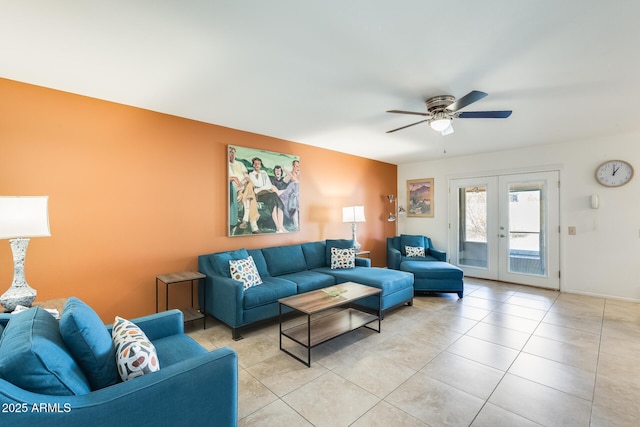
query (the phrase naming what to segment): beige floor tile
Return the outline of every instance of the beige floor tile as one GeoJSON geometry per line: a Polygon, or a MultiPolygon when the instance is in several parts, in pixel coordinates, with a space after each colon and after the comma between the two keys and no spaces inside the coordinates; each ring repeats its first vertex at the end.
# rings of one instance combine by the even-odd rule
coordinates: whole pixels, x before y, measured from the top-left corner
{"type": "Polygon", "coordinates": [[[344,360],[337,366],[331,369],[332,371],[378,397],[383,398],[416,373],[416,371],[370,351],[364,351],[355,358],[344,360]]]}
{"type": "Polygon", "coordinates": [[[503,327],[530,334],[538,327],[540,321],[533,320],[518,316],[502,313],[504,312],[494,311],[483,319],[482,322],[503,327]]]}
{"type": "Polygon", "coordinates": [[[551,324],[598,334],[600,334],[602,329],[603,321],[601,316],[595,316],[584,314],[568,314],[555,311],[550,311],[544,316],[543,322],[551,324]]]}
{"type": "Polygon", "coordinates": [[[602,335],[630,341],[640,341],[640,333],[639,322],[627,321],[613,320],[605,318],[603,324],[602,335]]]}
{"type": "Polygon", "coordinates": [[[527,341],[531,335],[512,329],[510,329],[482,322],[473,327],[466,335],[477,338],[497,344],[517,350],[521,350],[527,342],[527,341]]]}
{"type": "Polygon", "coordinates": [[[595,372],[584,371],[578,368],[526,353],[521,353],[510,368],[508,373],[519,376],[578,397],[592,402],[594,392],[595,372]]]}
{"type": "Polygon", "coordinates": [[[239,369],[238,376],[238,415],[239,419],[243,418],[276,401],[278,397],[244,369],[239,369]]]}
{"type": "Polygon", "coordinates": [[[546,323],[543,321],[535,331],[533,335],[573,344],[585,349],[599,351],[600,335],[598,334],[546,323]]]}
{"type": "Polygon", "coordinates": [[[468,426],[482,407],[484,400],[478,398],[449,385],[423,374],[418,373],[392,393],[384,400],[431,426],[468,426]]]}
{"type": "Polygon", "coordinates": [[[634,354],[626,354],[605,352],[601,352],[598,361],[598,375],[603,375],[613,379],[624,381],[628,381],[630,378],[634,378],[640,382],[640,365],[638,362],[638,353],[634,354]]]}
{"type": "Polygon", "coordinates": [[[426,365],[420,372],[430,377],[438,380],[475,396],[487,400],[505,373],[499,370],[448,352],[443,352],[426,365]]]}
{"type": "Polygon", "coordinates": [[[416,341],[419,341],[435,348],[444,350],[463,335],[459,333],[436,325],[432,323],[425,323],[414,329],[401,333],[400,335],[404,336],[416,341]]]}
{"type": "Polygon", "coordinates": [[[440,310],[441,313],[445,313],[460,316],[469,319],[479,321],[491,313],[491,310],[475,307],[459,302],[459,303],[452,305],[446,307],[440,310]]]}
{"type": "Polygon", "coordinates": [[[603,409],[610,409],[618,413],[634,416],[640,418],[640,384],[638,384],[637,378],[631,378],[630,381],[623,381],[607,377],[599,374],[596,379],[596,384],[593,405],[603,409]]]}
{"type": "Polygon", "coordinates": [[[238,427],[312,427],[314,426],[281,400],[277,400],[248,416],[239,420],[238,427]]]}
{"type": "Polygon", "coordinates": [[[328,426],[333,427],[348,426],[354,422],[377,404],[380,399],[345,379],[331,372],[327,373],[287,395],[282,398],[283,401],[315,426],[328,426]]]}
{"type": "Polygon", "coordinates": [[[414,417],[384,401],[382,401],[352,424],[351,427],[389,427],[393,426],[414,427],[430,427],[414,417]]]}
{"type": "Polygon", "coordinates": [[[518,355],[518,351],[503,346],[479,339],[468,336],[464,336],[448,348],[447,351],[477,362],[506,372],[509,367],[518,355]]]}
{"type": "Polygon", "coordinates": [[[498,386],[494,394],[490,397],[489,402],[511,412],[515,413],[527,419],[546,426],[588,426],[591,412],[591,402],[514,375],[507,374],[498,386]]]}
{"type": "Polygon", "coordinates": [[[590,427],[637,427],[640,422],[640,414],[627,414],[618,412],[608,407],[602,407],[594,403],[592,411],[590,427]]]}
{"type": "Polygon", "coordinates": [[[428,326],[449,330],[462,334],[464,334],[477,324],[477,321],[448,312],[444,312],[441,309],[437,314],[437,316],[431,316],[429,319],[428,326]]]}
{"type": "Polygon", "coordinates": [[[551,300],[544,298],[541,299],[521,296],[521,293],[518,293],[508,298],[505,302],[507,304],[515,305],[520,307],[524,307],[533,309],[547,311],[553,304],[555,298],[551,300]]]}
{"type": "Polygon", "coordinates": [[[487,310],[494,310],[503,303],[501,302],[481,297],[483,296],[475,297],[472,295],[468,296],[465,296],[462,301],[462,304],[470,306],[487,310]]]}
{"type": "Polygon", "coordinates": [[[312,363],[312,367],[308,367],[282,351],[280,354],[266,359],[247,368],[246,371],[268,388],[272,392],[281,397],[322,375],[327,372],[326,368],[317,363],[312,363]]]}
{"type": "Polygon", "coordinates": [[[495,311],[503,313],[514,316],[521,317],[539,322],[544,318],[548,311],[534,308],[523,307],[523,306],[505,303],[497,307],[495,311]]]}
{"type": "Polygon", "coordinates": [[[529,340],[523,349],[524,352],[562,363],[566,365],[573,366],[589,372],[596,372],[599,353],[597,349],[587,349],[574,344],[537,336],[531,336],[529,340]]]}
{"type": "Polygon", "coordinates": [[[600,351],[606,353],[610,353],[624,355],[636,355],[640,354],[640,341],[631,341],[619,339],[607,336],[602,336],[601,340],[600,351]]]}
{"type": "Polygon", "coordinates": [[[281,353],[278,339],[262,334],[258,334],[252,337],[246,337],[238,341],[232,341],[229,346],[238,353],[239,366],[243,367],[249,367],[266,359],[267,358],[275,356],[281,353]]]}
{"type": "Polygon", "coordinates": [[[408,337],[396,335],[380,343],[379,347],[372,351],[380,356],[394,361],[416,371],[420,370],[424,366],[443,350],[442,349],[425,343],[420,341],[413,340],[408,337]]]}
{"type": "Polygon", "coordinates": [[[482,288],[474,291],[469,294],[469,296],[475,298],[479,298],[502,303],[509,299],[509,298],[515,294],[515,291],[511,291],[507,290],[503,291],[492,288],[482,288]]]}
{"type": "Polygon", "coordinates": [[[471,425],[473,427],[538,427],[541,425],[511,412],[490,403],[486,403],[471,425]]]}

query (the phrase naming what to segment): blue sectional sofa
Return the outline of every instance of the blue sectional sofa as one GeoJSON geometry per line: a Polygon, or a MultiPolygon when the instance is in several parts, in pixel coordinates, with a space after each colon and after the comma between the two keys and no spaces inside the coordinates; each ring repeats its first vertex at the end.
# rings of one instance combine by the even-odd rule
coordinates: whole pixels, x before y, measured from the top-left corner
{"type": "Polygon", "coordinates": [[[377,310],[380,302],[383,317],[385,311],[403,304],[413,305],[413,274],[382,268],[371,267],[370,258],[355,258],[355,268],[331,269],[331,248],[353,248],[353,240],[328,240],[284,246],[280,246],[249,250],[241,249],[198,256],[198,270],[206,276],[204,286],[199,289],[200,306],[203,307],[204,287],[206,287],[206,312],[231,327],[234,340],[240,338],[240,328],[268,319],[275,318],[279,312],[278,299],[350,281],[382,289],[381,295],[364,298],[358,302],[367,309],[377,310]],[[252,257],[257,268],[262,284],[244,289],[243,282],[231,278],[229,261],[246,259],[252,257]]]}
{"type": "Polygon", "coordinates": [[[387,239],[387,262],[388,268],[409,272],[414,275],[414,291],[431,292],[456,293],[459,298],[463,298],[464,287],[463,278],[463,271],[459,268],[446,262],[446,252],[434,248],[430,238],[425,236],[404,234],[387,239]],[[409,256],[414,255],[407,252],[408,248],[424,248],[424,256],[409,256]]]}
{"type": "Polygon", "coordinates": [[[123,381],[119,378],[114,348],[110,347],[111,327],[103,325],[96,313],[71,298],[66,305],[59,322],[45,310],[37,306],[17,314],[0,314],[0,420],[4,426],[29,427],[58,425],[67,427],[143,425],[184,425],[237,426],[238,367],[237,354],[227,347],[209,352],[184,333],[182,313],[177,309],[131,320],[155,346],[160,370],[123,381]]]}

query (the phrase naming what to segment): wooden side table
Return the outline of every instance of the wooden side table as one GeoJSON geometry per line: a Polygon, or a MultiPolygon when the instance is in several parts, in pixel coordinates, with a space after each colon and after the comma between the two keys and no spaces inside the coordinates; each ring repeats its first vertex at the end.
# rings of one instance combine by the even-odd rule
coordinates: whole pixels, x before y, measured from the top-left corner
{"type": "Polygon", "coordinates": [[[355,253],[356,258],[357,257],[370,258],[370,251],[364,251],[362,250],[355,253]]]}
{"type": "Polygon", "coordinates": [[[202,283],[199,281],[207,276],[199,272],[187,271],[183,272],[179,272],[156,275],[156,312],[159,312],[158,299],[159,301],[158,293],[159,283],[161,282],[165,284],[165,310],[168,310],[169,306],[169,285],[184,282],[191,282],[191,307],[180,309],[183,313],[185,323],[192,322],[203,318],[203,329],[206,329],[206,288],[203,286],[203,307],[199,310],[194,308],[194,282],[202,283]]]}

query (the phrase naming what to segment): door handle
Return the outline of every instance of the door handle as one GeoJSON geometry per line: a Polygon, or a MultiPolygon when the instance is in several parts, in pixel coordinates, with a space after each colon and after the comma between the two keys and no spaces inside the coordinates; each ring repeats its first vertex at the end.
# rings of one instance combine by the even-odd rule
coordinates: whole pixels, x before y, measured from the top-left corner
{"type": "Polygon", "coordinates": [[[499,237],[503,238],[506,236],[503,234],[499,234],[499,237]]]}

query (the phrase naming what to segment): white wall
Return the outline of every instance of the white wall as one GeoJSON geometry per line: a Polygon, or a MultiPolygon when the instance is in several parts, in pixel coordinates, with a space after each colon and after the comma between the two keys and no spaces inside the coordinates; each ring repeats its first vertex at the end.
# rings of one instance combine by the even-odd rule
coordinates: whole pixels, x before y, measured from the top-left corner
{"type": "Polygon", "coordinates": [[[398,165],[398,197],[400,205],[406,206],[406,180],[434,177],[435,218],[399,218],[399,232],[409,234],[424,234],[431,237],[436,247],[450,251],[448,247],[448,180],[474,174],[512,172],[520,170],[529,171],[550,166],[559,166],[561,179],[560,198],[561,244],[561,291],[640,301],[640,133],[604,137],[585,141],[563,143],[463,157],[454,157],[431,161],[398,165]],[[605,188],[594,180],[594,169],[603,161],[611,159],[627,160],[635,167],[635,176],[629,184],[618,188],[605,188]],[[590,208],[590,197],[593,193],[600,196],[600,208],[596,210],[590,208]],[[568,226],[576,226],[577,235],[568,235],[568,226]]]}

